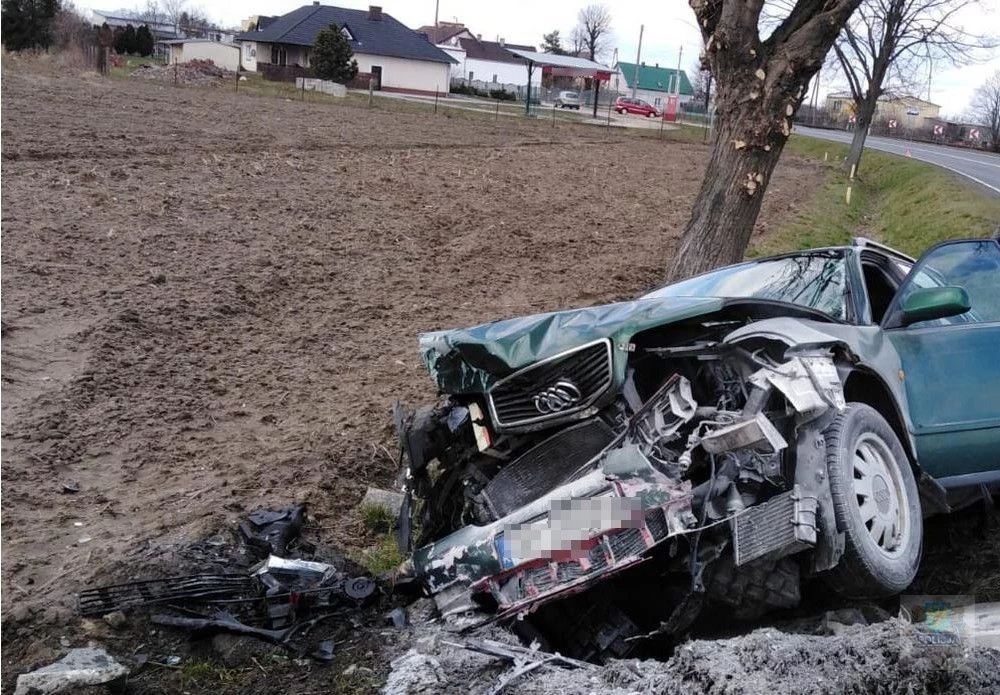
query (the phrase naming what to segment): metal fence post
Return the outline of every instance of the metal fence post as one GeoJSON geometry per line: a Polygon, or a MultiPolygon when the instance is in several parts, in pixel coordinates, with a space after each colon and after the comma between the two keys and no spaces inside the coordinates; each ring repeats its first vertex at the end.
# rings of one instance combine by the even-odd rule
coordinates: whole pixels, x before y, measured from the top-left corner
{"type": "Polygon", "coordinates": [[[501,100],[497,99],[495,113],[495,121],[498,121],[500,105],[500,101],[501,100]]]}
{"type": "Polygon", "coordinates": [[[436,85],[435,91],[434,108],[434,114],[436,115],[438,111],[438,100],[439,86],[436,85]]]}
{"type": "Polygon", "coordinates": [[[368,106],[371,107],[373,102],[373,84],[370,76],[368,87],[368,106]]]}
{"type": "Polygon", "coordinates": [[[176,58],[174,60],[174,84],[177,85],[178,83],[178,62],[176,58]]]}

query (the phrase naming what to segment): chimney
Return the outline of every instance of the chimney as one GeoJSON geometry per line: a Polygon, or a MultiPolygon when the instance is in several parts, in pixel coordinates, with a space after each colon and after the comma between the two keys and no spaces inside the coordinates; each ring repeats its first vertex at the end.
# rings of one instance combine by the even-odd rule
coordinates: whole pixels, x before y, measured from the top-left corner
{"type": "Polygon", "coordinates": [[[319,0],[313,0],[312,4],[314,5],[312,6],[319,6],[320,3],[319,0]]]}
{"type": "Polygon", "coordinates": [[[505,41],[503,37],[500,37],[498,41],[500,47],[504,47],[505,43],[505,41]]]}
{"type": "Polygon", "coordinates": [[[482,41],[482,35],[481,33],[476,35],[477,41],[482,41]]]}
{"type": "Polygon", "coordinates": [[[371,5],[369,8],[369,13],[368,13],[370,21],[380,21],[382,17],[382,10],[381,6],[371,5]]]}

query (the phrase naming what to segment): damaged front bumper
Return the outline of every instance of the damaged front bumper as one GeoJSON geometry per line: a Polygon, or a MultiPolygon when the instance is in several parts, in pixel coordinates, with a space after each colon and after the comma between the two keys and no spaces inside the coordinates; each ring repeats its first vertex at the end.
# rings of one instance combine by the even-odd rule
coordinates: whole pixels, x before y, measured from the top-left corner
{"type": "Polygon", "coordinates": [[[495,620],[511,617],[566,593],[574,593],[641,561],[649,549],[674,535],[694,527],[697,522],[691,510],[692,496],[690,482],[673,480],[655,469],[635,446],[610,451],[598,469],[556,489],[544,497],[487,526],[467,526],[441,540],[417,550],[411,558],[416,575],[434,597],[443,616],[458,614],[495,604],[495,620]]]}

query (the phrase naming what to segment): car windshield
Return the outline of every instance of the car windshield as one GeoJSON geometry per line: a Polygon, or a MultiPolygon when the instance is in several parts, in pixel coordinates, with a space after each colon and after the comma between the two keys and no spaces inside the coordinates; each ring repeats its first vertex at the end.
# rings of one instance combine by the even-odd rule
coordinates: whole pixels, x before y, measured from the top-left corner
{"type": "Polygon", "coordinates": [[[844,255],[838,252],[830,252],[770,259],[723,268],[664,287],[646,295],[642,298],[691,297],[749,297],[791,303],[815,309],[841,320],[846,319],[845,289],[846,277],[844,255]]]}

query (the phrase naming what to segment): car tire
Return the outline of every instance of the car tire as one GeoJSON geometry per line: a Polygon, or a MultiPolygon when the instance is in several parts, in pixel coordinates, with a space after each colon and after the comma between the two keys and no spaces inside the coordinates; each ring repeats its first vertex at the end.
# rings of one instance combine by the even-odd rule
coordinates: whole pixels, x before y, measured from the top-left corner
{"type": "Polygon", "coordinates": [[[655,115],[651,112],[647,112],[646,116],[649,118],[653,117],[655,115]]]}
{"type": "Polygon", "coordinates": [[[908,457],[894,431],[880,413],[865,404],[851,403],[824,432],[830,489],[838,529],[845,533],[845,551],[838,564],[825,575],[827,583],[837,592],[850,598],[865,599],[883,597],[901,592],[911,583],[917,572],[922,552],[922,516],[917,487],[908,457]]]}

